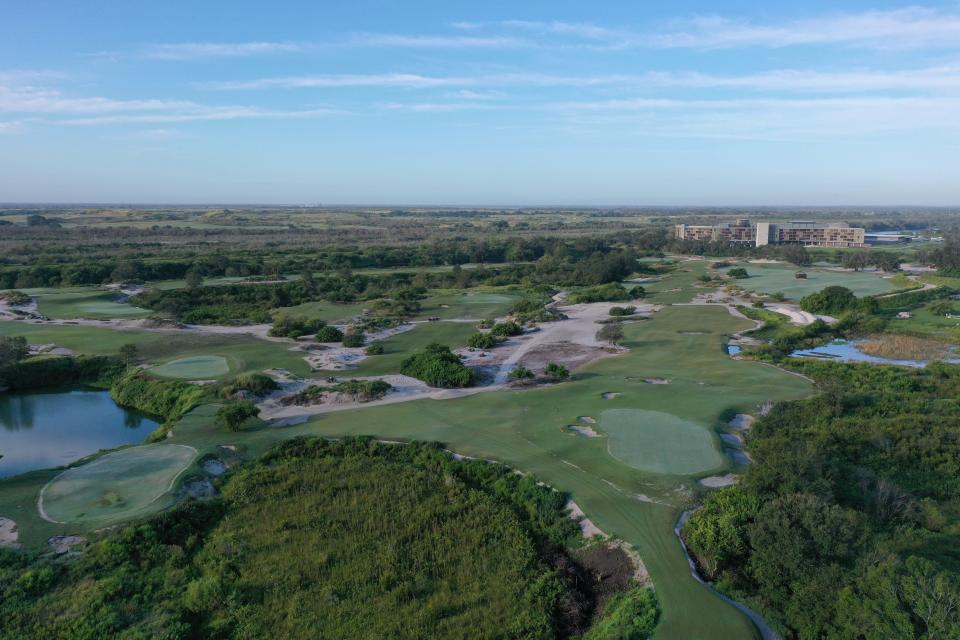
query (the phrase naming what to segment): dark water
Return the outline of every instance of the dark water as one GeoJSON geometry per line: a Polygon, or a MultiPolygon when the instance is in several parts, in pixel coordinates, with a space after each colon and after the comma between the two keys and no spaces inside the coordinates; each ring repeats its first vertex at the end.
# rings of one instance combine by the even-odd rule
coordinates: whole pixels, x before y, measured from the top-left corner
{"type": "Polygon", "coordinates": [[[117,406],[110,397],[109,392],[89,389],[65,389],[30,393],[0,394],[0,462],[0,477],[10,476],[30,470],[55,467],[71,462],[102,449],[142,442],[158,424],[144,415],[117,406]]]}

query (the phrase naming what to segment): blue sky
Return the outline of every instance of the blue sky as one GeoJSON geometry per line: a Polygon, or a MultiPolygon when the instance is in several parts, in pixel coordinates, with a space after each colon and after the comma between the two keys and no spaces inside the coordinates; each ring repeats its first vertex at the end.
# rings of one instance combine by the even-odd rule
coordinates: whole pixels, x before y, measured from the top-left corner
{"type": "Polygon", "coordinates": [[[233,2],[61,1],[7,2],[0,14],[0,202],[285,203],[540,205],[701,205],[960,205],[960,1],[917,5],[887,2],[622,2],[233,2]]]}

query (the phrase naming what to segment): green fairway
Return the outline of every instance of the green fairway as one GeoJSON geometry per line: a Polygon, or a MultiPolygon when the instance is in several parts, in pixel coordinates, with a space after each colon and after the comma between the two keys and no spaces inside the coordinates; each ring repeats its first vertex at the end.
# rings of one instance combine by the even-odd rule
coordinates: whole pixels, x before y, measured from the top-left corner
{"type": "MultiPolygon", "coordinates": [[[[707,263],[702,260],[688,260],[684,259],[679,261],[667,272],[661,275],[659,282],[645,283],[641,284],[646,293],[645,302],[651,302],[661,304],[668,304],[678,302],[689,302],[701,290],[697,278],[706,272],[707,263]]],[[[632,287],[632,282],[626,284],[632,287]]]]}
{"type": "Polygon", "coordinates": [[[196,450],[188,446],[173,444],[152,444],[132,447],[107,454],[83,465],[68,469],[55,478],[41,490],[38,508],[47,519],[60,523],[86,522],[95,523],[99,526],[144,515],[168,506],[172,498],[169,494],[177,478],[195,458],[196,450]]]}
{"type": "MultiPolygon", "coordinates": [[[[812,267],[798,267],[786,264],[760,264],[740,263],[736,266],[745,268],[749,274],[749,278],[736,280],[737,286],[747,290],[769,294],[781,292],[789,299],[798,300],[808,294],[817,292],[828,286],[842,286],[852,290],[857,296],[866,296],[891,292],[897,288],[895,284],[880,274],[872,272],[835,271],[812,267]],[[798,279],[794,276],[798,270],[807,274],[807,279],[798,279]]],[[[719,269],[720,274],[728,269],[719,269]]]]}
{"type": "Polygon", "coordinates": [[[357,368],[343,372],[344,375],[366,376],[399,373],[401,363],[404,359],[432,343],[444,344],[454,349],[464,346],[468,337],[477,331],[471,323],[434,322],[418,324],[413,330],[398,334],[382,341],[384,348],[384,354],[370,356],[359,362],[357,368]]]}
{"type": "Polygon", "coordinates": [[[87,318],[92,319],[134,318],[146,317],[151,314],[151,310],[136,307],[126,303],[116,301],[118,294],[110,292],[87,288],[71,290],[45,290],[37,295],[39,312],[50,318],[67,319],[87,318]]]}
{"type": "Polygon", "coordinates": [[[415,318],[423,319],[430,317],[437,317],[443,319],[482,319],[500,317],[507,313],[520,296],[507,294],[477,291],[458,292],[437,292],[421,301],[422,308],[415,318]]]}
{"type": "Polygon", "coordinates": [[[200,355],[174,360],[150,369],[150,373],[159,376],[192,380],[214,378],[222,376],[229,372],[230,368],[226,358],[219,356],[200,355]]]}
{"type": "Polygon", "coordinates": [[[664,474],[692,474],[706,472],[723,466],[725,461],[722,455],[717,451],[710,432],[702,425],[678,418],[667,413],[634,409],[612,409],[601,412],[600,426],[609,438],[609,450],[612,456],[634,468],[664,474]]]}
{"type": "Polygon", "coordinates": [[[73,350],[79,353],[100,355],[117,354],[122,346],[129,343],[137,345],[142,359],[148,362],[164,362],[174,359],[199,355],[218,356],[226,359],[235,374],[278,367],[287,369],[297,375],[309,374],[309,367],[300,354],[289,350],[288,345],[244,335],[222,335],[175,332],[123,331],[97,327],[73,325],[30,324],[0,320],[0,336],[24,336],[32,345],[53,343],[73,350]]]}

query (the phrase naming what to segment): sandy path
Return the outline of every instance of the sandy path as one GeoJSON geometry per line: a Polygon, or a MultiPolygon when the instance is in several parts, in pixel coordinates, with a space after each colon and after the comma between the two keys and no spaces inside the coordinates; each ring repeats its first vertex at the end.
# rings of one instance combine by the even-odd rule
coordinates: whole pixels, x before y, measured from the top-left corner
{"type": "Polygon", "coordinates": [[[14,520],[4,517],[0,517],[0,548],[19,548],[18,539],[19,535],[16,522],[14,520]]]}

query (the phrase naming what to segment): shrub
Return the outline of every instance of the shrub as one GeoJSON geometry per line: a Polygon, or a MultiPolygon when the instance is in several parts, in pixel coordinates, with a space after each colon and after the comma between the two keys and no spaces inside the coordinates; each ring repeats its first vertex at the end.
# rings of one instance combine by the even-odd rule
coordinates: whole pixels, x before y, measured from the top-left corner
{"type": "Polygon", "coordinates": [[[550,362],[546,367],[545,370],[546,375],[554,381],[561,381],[569,378],[570,374],[569,370],[564,365],[550,362]]]}
{"type": "Polygon", "coordinates": [[[421,352],[409,357],[402,362],[400,372],[423,381],[432,386],[445,388],[462,387],[468,386],[473,382],[474,376],[473,371],[464,365],[458,356],[451,351],[447,346],[434,343],[428,346],[421,352]]]}
{"type": "MultiPolygon", "coordinates": [[[[577,304],[581,303],[602,302],[628,301],[634,299],[635,295],[630,292],[621,283],[611,283],[602,285],[581,290],[570,295],[570,302],[577,304]]],[[[645,292],[639,287],[641,295],[645,292]]]]}
{"type": "Polygon", "coordinates": [[[217,424],[225,428],[230,431],[239,431],[242,425],[247,419],[259,415],[260,410],[255,404],[248,400],[241,400],[239,401],[230,403],[223,406],[218,409],[216,415],[217,424]]]}
{"type": "Polygon", "coordinates": [[[335,327],[327,324],[316,332],[316,338],[317,342],[326,343],[338,342],[344,339],[344,335],[342,331],[335,327]]]}
{"type": "Polygon", "coordinates": [[[366,402],[382,398],[393,386],[382,380],[359,380],[351,379],[338,383],[328,390],[350,395],[355,401],[366,402]]]}
{"type": "Polygon", "coordinates": [[[522,334],[523,331],[522,326],[515,322],[510,321],[496,324],[491,328],[490,333],[493,336],[501,337],[516,336],[522,334]]]}
{"type": "Polygon", "coordinates": [[[636,306],[628,306],[622,307],[618,306],[610,307],[609,315],[614,317],[627,316],[634,314],[636,310],[636,306]]]}
{"type": "Polygon", "coordinates": [[[467,340],[467,346],[478,349],[490,349],[495,347],[499,342],[497,336],[491,333],[478,332],[470,336],[467,340]]]}
{"type": "Polygon", "coordinates": [[[0,293],[0,300],[4,300],[11,306],[20,306],[28,304],[31,302],[31,297],[23,292],[16,290],[0,293]]]}
{"type": "Polygon", "coordinates": [[[271,392],[280,388],[278,383],[272,378],[266,375],[258,373],[248,373],[237,376],[232,383],[225,386],[221,392],[221,397],[229,397],[240,391],[246,391],[256,396],[264,396],[271,392]]]}
{"type": "Polygon", "coordinates": [[[597,334],[597,339],[608,342],[611,344],[615,344],[624,338],[624,333],[622,327],[618,324],[607,324],[602,327],[597,334]]]}
{"type": "Polygon", "coordinates": [[[364,332],[362,330],[358,331],[354,330],[349,332],[344,335],[342,341],[344,347],[353,348],[358,348],[363,346],[366,340],[364,332]]]}
{"type": "Polygon", "coordinates": [[[366,347],[365,352],[366,355],[382,355],[385,350],[383,344],[378,342],[374,342],[376,343],[372,343],[366,347]]]}
{"type": "Polygon", "coordinates": [[[602,617],[584,637],[584,640],[645,640],[652,637],[659,615],[659,611],[654,591],[644,587],[636,587],[630,591],[615,595],[604,607],[602,617]]]}
{"type": "Polygon", "coordinates": [[[728,269],[727,274],[728,276],[735,279],[745,279],[750,277],[746,269],[741,267],[728,269]]]}
{"type": "Polygon", "coordinates": [[[281,337],[296,338],[304,335],[315,334],[325,326],[325,322],[318,319],[310,319],[300,316],[279,316],[275,320],[268,334],[274,337],[281,337]]]}
{"type": "Polygon", "coordinates": [[[521,382],[532,380],[536,375],[529,369],[521,365],[519,365],[509,372],[509,378],[511,380],[521,382]]]}

